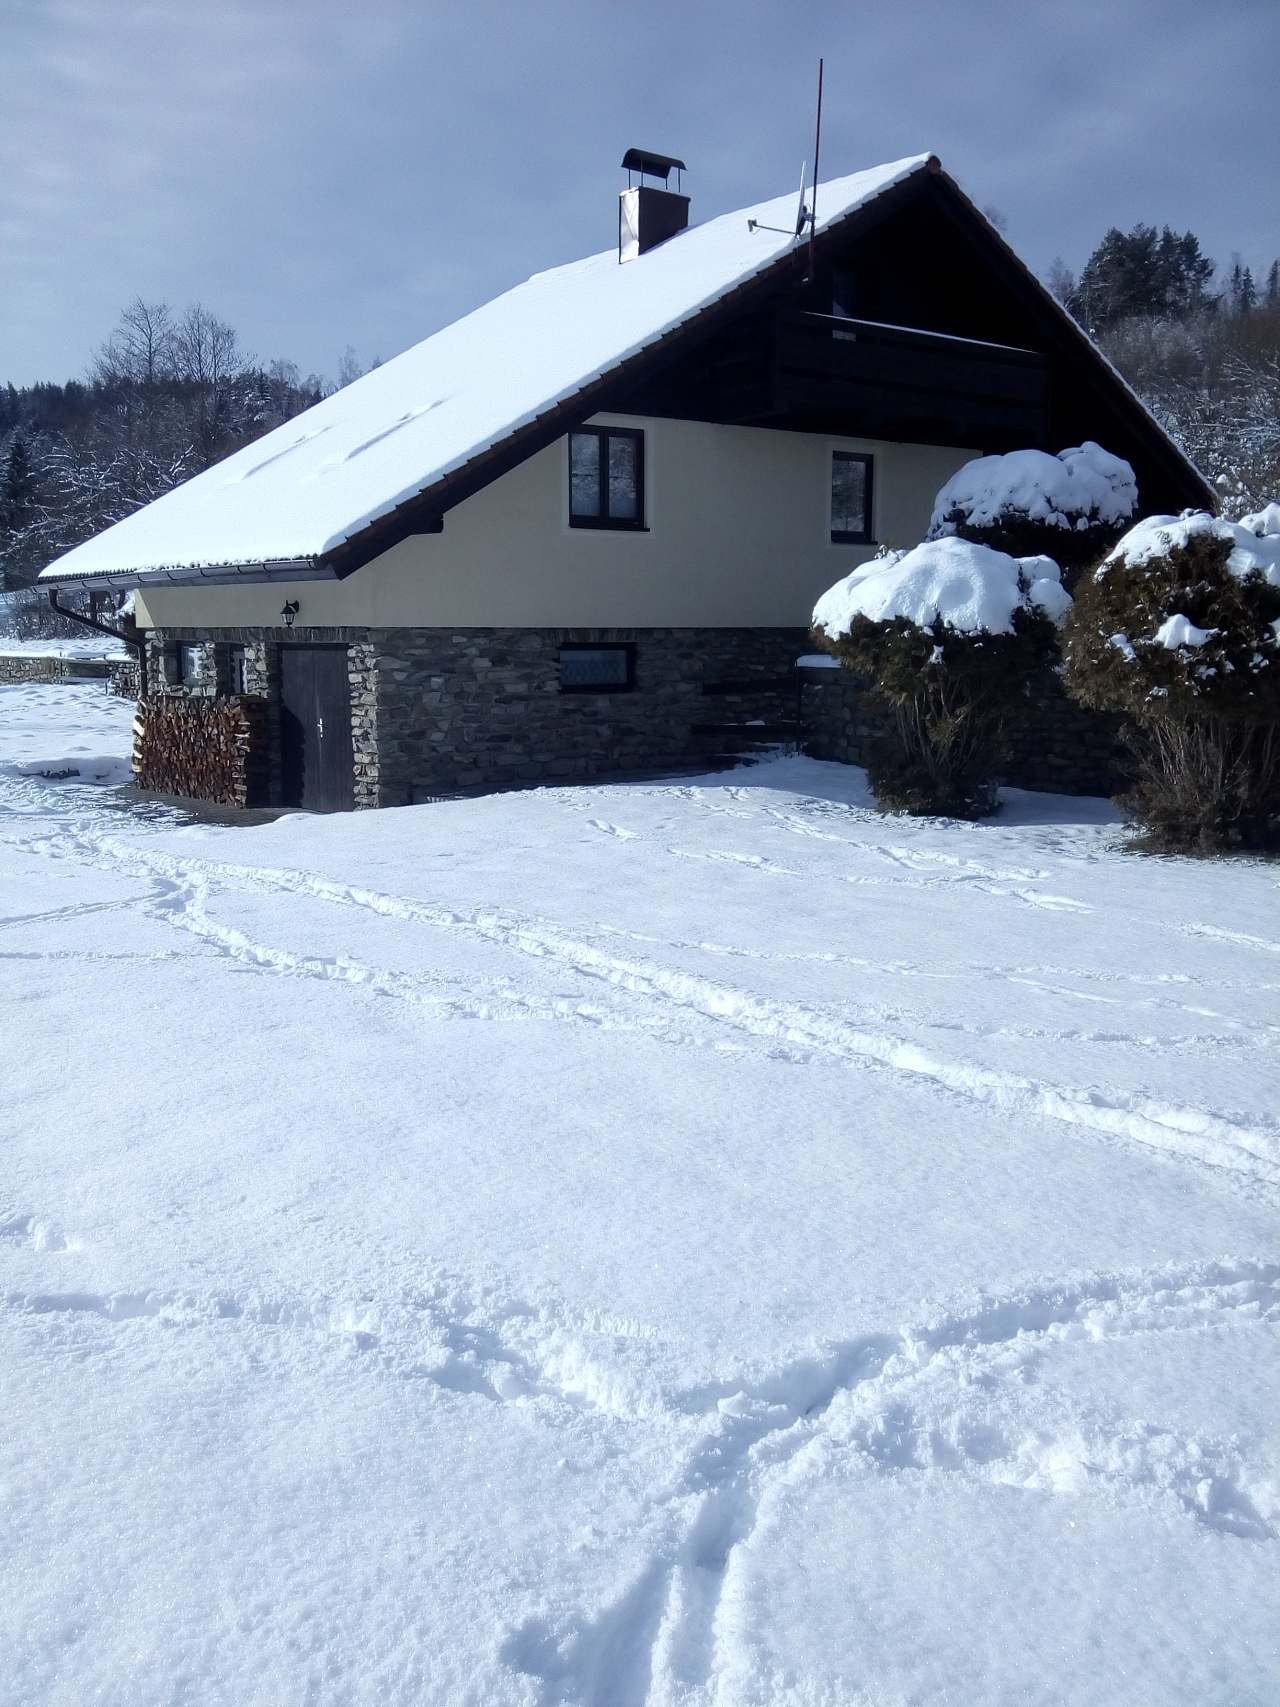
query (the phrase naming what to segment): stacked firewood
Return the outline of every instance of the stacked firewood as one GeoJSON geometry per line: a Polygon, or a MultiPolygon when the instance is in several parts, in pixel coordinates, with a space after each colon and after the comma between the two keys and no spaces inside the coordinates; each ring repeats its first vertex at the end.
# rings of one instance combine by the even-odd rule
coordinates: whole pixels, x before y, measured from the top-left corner
{"type": "Polygon", "coordinates": [[[141,789],[239,807],[265,803],[267,778],[267,705],[264,699],[250,696],[202,697],[191,695],[159,695],[140,701],[134,723],[133,767],[136,783],[141,789]]]}

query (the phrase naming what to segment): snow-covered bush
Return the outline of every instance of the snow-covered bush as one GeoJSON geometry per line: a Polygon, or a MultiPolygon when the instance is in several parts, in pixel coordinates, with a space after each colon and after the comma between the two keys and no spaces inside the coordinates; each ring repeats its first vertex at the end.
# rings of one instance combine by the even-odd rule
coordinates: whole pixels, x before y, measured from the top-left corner
{"type": "Polygon", "coordinates": [[[1030,449],[975,459],[964,465],[937,494],[928,537],[932,540],[955,535],[1018,556],[1048,553],[1068,572],[1097,562],[1135,515],[1138,495],[1132,466],[1091,441],[1055,455],[1030,449]]]}
{"type": "Polygon", "coordinates": [[[1280,503],[1270,502],[1257,512],[1242,516],[1239,525],[1257,538],[1280,538],[1280,503]]]}
{"type": "MultiPolygon", "coordinates": [[[[1139,780],[1124,802],[1155,848],[1207,851],[1235,846],[1266,847],[1280,844],[1280,533],[1189,510],[1182,515],[1149,517],[1131,530],[1079,588],[1067,635],[1067,689],[1085,706],[1121,713],[1129,720],[1139,780]]],[[[1276,505],[1246,520],[1266,529],[1276,505]]]]}
{"type": "Polygon", "coordinates": [[[1028,679],[1056,655],[1056,627],[1072,604],[1055,562],[1042,556],[1021,559],[951,536],[875,558],[829,589],[816,605],[813,619],[816,641],[865,679],[892,710],[891,730],[868,754],[868,771],[878,799],[887,807],[915,815],[984,816],[996,809],[995,773],[1001,756],[1000,728],[1024,698],[1028,679]]]}

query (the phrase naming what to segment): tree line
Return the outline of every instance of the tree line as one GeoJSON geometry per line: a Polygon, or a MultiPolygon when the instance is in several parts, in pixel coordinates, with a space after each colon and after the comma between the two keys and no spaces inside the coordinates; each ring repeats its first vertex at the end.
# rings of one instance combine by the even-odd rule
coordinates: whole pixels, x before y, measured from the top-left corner
{"type": "MultiPolygon", "coordinates": [[[[181,311],[138,297],[122,311],[115,329],[94,355],[84,380],[0,387],[0,592],[23,594],[50,560],[303,411],[337,387],[318,374],[301,375],[295,363],[280,358],[263,363],[244,350],[235,328],[198,302],[181,311]]],[[[363,372],[350,346],[339,363],[339,387],[363,372]]],[[[34,611],[17,628],[47,626],[34,611]]],[[[32,600],[19,597],[15,602],[20,613],[32,600]]]]}

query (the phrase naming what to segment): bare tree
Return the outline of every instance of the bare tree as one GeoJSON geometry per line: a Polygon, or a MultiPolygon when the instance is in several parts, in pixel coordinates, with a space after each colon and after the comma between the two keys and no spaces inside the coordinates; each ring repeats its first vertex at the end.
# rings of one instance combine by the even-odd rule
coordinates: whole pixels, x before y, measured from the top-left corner
{"type": "Polygon", "coordinates": [[[235,330],[199,303],[195,303],[184,312],[175,329],[176,377],[216,393],[248,365],[248,359],[241,350],[235,330]]]}
{"type": "Polygon", "coordinates": [[[353,345],[348,344],[345,348],[338,364],[337,389],[342,389],[363,375],[364,370],[361,366],[353,345]]]}
{"type": "Polygon", "coordinates": [[[125,381],[152,386],[173,376],[175,357],[175,327],[170,307],[164,302],[148,302],[138,295],[121,313],[117,326],[94,358],[91,369],[92,377],[102,384],[110,385],[125,381]]]}
{"type": "Polygon", "coordinates": [[[1051,263],[1044,281],[1051,294],[1064,306],[1069,306],[1075,297],[1077,282],[1074,274],[1059,255],[1051,263]]]}

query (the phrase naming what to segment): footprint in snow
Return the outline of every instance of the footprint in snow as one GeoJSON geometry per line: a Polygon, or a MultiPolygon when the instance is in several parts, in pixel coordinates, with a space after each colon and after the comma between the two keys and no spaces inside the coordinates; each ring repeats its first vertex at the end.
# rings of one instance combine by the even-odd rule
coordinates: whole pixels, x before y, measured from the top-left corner
{"type": "Polygon", "coordinates": [[[588,820],[589,827],[598,832],[619,840],[624,840],[642,839],[639,834],[602,819],[594,818],[588,820]]]}
{"type": "Polygon", "coordinates": [[[58,1252],[76,1248],[76,1244],[51,1222],[32,1214],[24,1214],[0,1221],[0,1240],[11,1245],[22,1245],[39,1252],[58,1252]]]}

